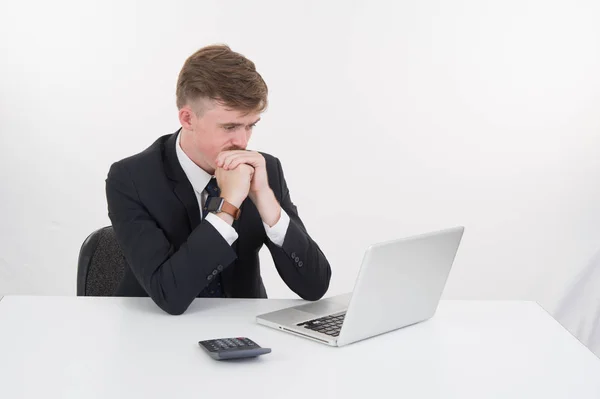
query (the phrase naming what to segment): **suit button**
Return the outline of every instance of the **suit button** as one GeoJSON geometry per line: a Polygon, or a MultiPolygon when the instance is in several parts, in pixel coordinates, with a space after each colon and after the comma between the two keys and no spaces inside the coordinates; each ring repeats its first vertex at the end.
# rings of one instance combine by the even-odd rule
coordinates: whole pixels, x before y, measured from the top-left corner
{"type": "Polygon", "coordinates": [[[218,272],[217,270],[213,270],[212,275],[215,276],[219,273],[218,272]]]}
{"type": "Polygon", "coordinates": [[[303,262],[301,260],[298,264],[298,267],[302,267],[303,266],[303,262]]]}
{"type": "Polygon", "coordinates": [[[296,258],[296,256],[295,252],[292,252],[291,256],[292,258],[296,258]]]}
{"type": "Polygon", "coordinates": [[[224,268],[223,265],[218,265],[217,270],[219,271],[223,271],[224,268]]]}
{"type": "Polygon", "coordinates": [[[300,257],[295,257],[295,262],[298,263],[300,259],[298,258],[300,257]]]}
{"type": "Polygon", "coordinates": [[[212,280],[213,276],[211,275],[213,274],[209,275],[208,274],[207,279],[208,281],[212,280]]]}

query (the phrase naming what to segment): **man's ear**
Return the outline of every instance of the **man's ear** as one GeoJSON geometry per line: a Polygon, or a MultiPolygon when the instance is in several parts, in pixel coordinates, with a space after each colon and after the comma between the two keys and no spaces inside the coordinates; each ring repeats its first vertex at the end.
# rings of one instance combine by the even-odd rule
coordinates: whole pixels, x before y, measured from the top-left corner
{"type": "Polygon", "coordinates": [[[183,106],[179,111],[178,115],[181,125],[185,130],[192,131],[194,130],[194,128],[196,116],[189,106],[183,106]]]}

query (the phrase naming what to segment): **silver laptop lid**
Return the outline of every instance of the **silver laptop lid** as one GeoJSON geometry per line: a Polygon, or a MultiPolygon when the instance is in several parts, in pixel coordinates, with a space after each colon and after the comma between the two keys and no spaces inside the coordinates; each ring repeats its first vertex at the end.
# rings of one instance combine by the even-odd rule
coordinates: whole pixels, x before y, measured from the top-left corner
{"type": "Polygon", "coordinates": [[[464,227],[457,227],[449,229],[377,244],[370,246],[365,253],[341,331],[336,344],[341,346],[426,320],[432,317],[436,310],[453,263],[464,231],[464,227]]]}

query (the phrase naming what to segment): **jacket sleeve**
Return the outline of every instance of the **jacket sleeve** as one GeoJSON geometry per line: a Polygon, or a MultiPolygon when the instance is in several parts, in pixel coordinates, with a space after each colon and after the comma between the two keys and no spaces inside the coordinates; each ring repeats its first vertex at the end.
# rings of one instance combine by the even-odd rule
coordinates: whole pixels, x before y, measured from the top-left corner
{"type": "Polygon", "coordinates": [[[183,313],[195,298],[212,280],[219,273],[236,260],[236,253],[209,221],[204,220],[194,229],[186,241],[177,249],[171,244],[161,229],[141,201],[133,180],[124,165],[116,163],[111,166],[106,182],[106,192],[109,216],[117,239],[124,253],[126,260],[140,284],[157,305],[166,312],[176,315],[183,313]]]}
{"type": "Polygon", "coordinates": [[[289,288],[305,300],[318,300],[328,291],[331,275],[331,269],[328,261],[316,242],[311,238],[298,214],[297,208],[292,201],[290,193],[283,172],[280,161],[276,157],[276,178],[281,189],[275,196],[280,199],[280,204],[291,219],[281,248],[267,238],[265,242],[273,258],[277,271],[289,288]]]}

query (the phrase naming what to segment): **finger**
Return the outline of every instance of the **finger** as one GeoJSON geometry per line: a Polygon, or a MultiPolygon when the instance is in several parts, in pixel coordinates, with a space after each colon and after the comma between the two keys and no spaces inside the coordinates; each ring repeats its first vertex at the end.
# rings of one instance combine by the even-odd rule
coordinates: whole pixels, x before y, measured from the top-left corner
{"type": "Polygon", "coordinates": [[[241,154],[231,159],[228,164],[229,169],[234,168],[241,163],[245,163],[255,168],[258,168],[265,165],[264,159],[261,155],[257,153],[252,153],[250,152],[245,154],[241,154]]]}
{"type": "Polygon", "coordinates": [[[221,152],[217,158],[217,166],[222,167],[223,167],[226,161],[231,157],[235,155],[233,152],[228,151],[226,152],[221,152]]]}
{"type": "Polygon", "coordinates": [[[229,152],[227,151],[225,152],[223,152],[219,153],[215,161],[215,162],[218,167],[222,167],[223,165],[224,160],[229,156],[229,152]]]}
{"type": "Polygon", "coordinates": [[[259,167],[264,164],[264,158],[258,152],[241,150],[239,151],[225,151],[219,154],[216,159],[216,165],[226,170],[230,170],[236,167],[241,163],[247,163],[254,167],[259,167]],[[236,160],[242,158],[244,159],[240,162],[236,162],[236,160]]]}
{"type": "Polygon", "coordinates": [[[227,169],[232,169],[238,165],[242,163],[246,163],[253,166],[257,163],[253,155],[246,153],[240,153],[242,154],[237,154],[229,156],[224,160],[223,167],[227,169]]]}
{"type": "Polygon", "coordinates": [[[249,177],[251,182],[254,176],[255,172],[255,171],[252,167],[249,172],[249,177]]]}
{"type": "Polygon", "coordinates": [[[242,164],[246,164],[254,168],[258,166],[259,165],[257,161],[253,157],[249,156],[239,156],[229,160],[227,164],[227,168],[230,169],[234,169],[240,165],[242,164]]]}
{"type": "Polygon", "coordinates": [[[235,166],[231,166],[235,163],[236,166],[240,164],[241,163],[245,163],[247,162],[247,158],[245,154],[233,154],[224,159],[223,164],[223,168],[227,170],[229,170],[235,168],[235,166]]]}
{"type": "Polygon", "coordinates": [[[221,167],[226,159],[231,156],[245,152],[246,151],[233,150],[229,150],[227,151],[223,151],[218,154],[215,161],[217,165],[221,167]]]}

